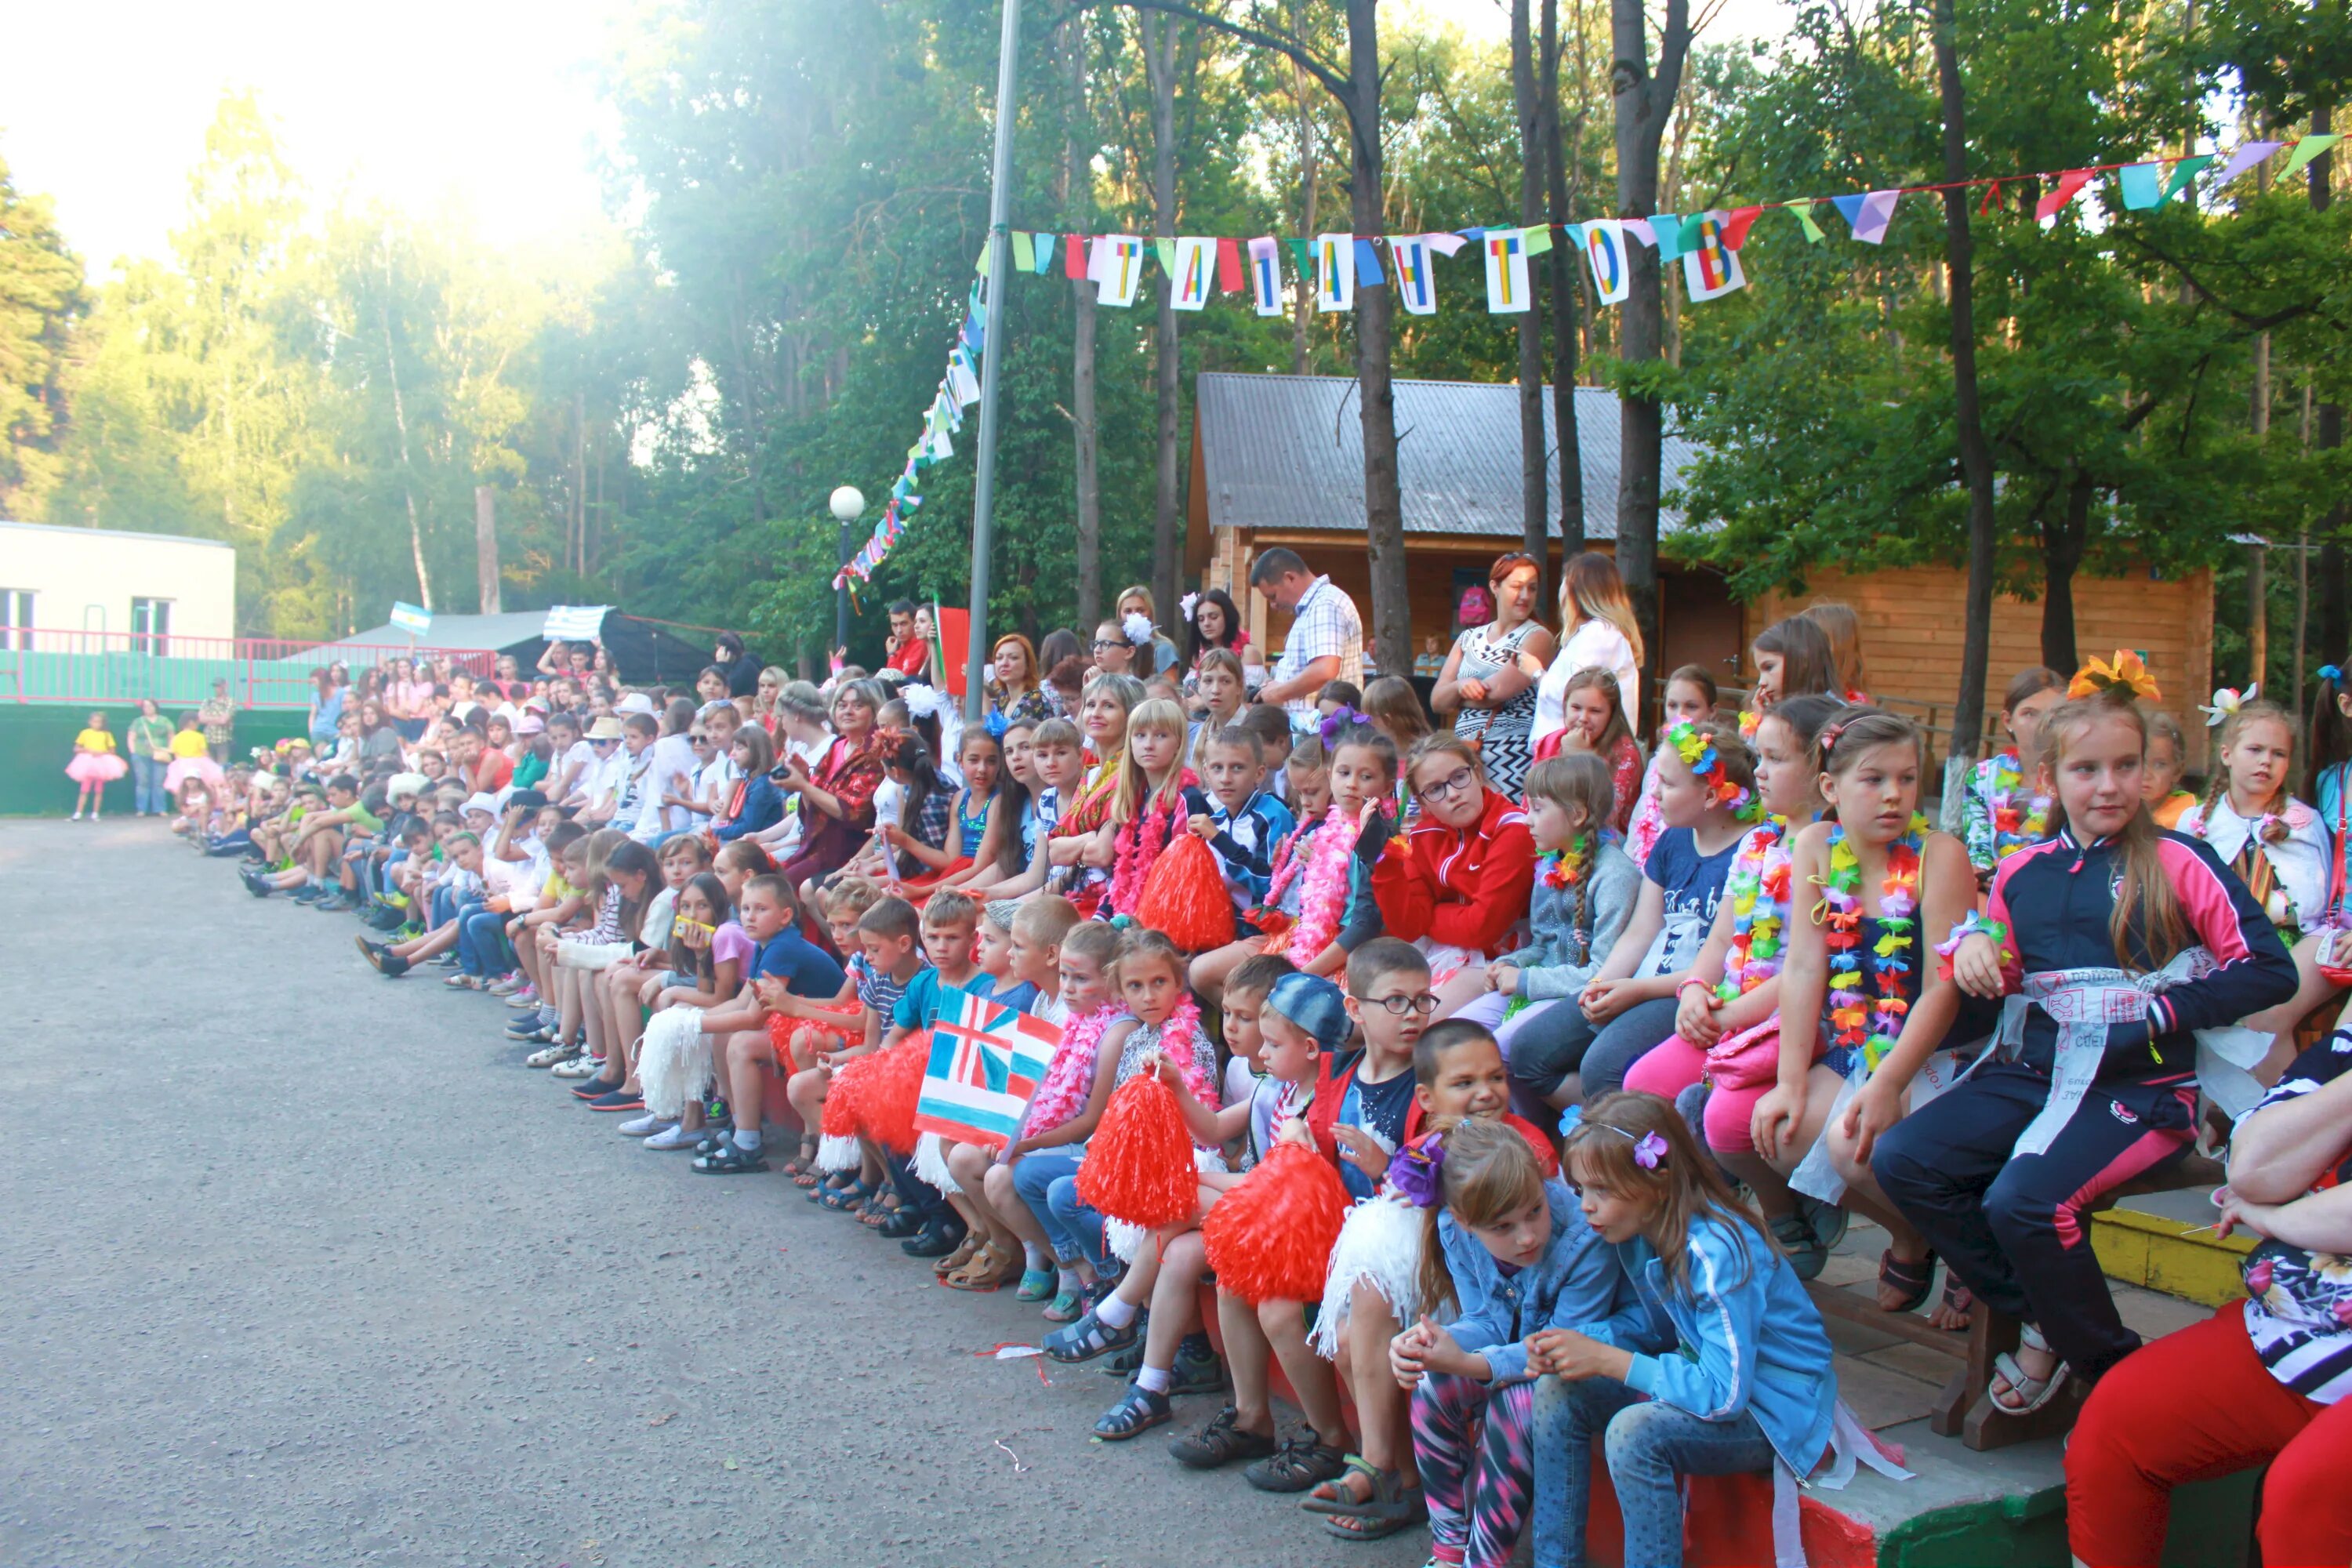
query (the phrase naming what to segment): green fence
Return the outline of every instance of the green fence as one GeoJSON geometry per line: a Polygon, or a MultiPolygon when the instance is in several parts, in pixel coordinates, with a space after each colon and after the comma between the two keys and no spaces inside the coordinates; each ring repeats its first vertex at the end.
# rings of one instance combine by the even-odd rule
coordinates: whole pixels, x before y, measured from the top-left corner
{"type": "MultiPolygon", "coordinates": [[[[135,705],[16,703],[0,701],[0,816],[66,816],[72,811],[78,788],[63,771],[72,756],[73,741],[93,710],[104,711],[120,745],[137,712],[135,705]]],[[[268,710],[237,714],[233,756],[244,756],[251,747],[273,745],[280,739],[305,733],[305,710],[268,710]]],[[[105,788],[105,808],[128,815],[132,807],[132,783],[127,776],[105,788]]],[[[180,707],[166,703],[165,711],[176,720],[180,707]]]]}

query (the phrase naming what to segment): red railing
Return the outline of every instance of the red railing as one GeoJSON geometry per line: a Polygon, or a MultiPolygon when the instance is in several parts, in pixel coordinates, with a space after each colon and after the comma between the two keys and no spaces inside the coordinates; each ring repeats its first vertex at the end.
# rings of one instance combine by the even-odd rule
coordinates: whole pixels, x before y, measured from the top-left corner
{"type": "Polygon", "coordinates": [[[168,709],[191,709],[212,694],[215,680],[225,680],[240,709],[303,709],[311,701],[316,669],[341,662],[355,676],[362,669],[388,668],[394,659],[446,661],[450,669],[487,676],[499,655],[487,650],[310,642],[286,639],[197,637],[174,635],[0,626],[0,701],[121,705],[152,697],[168,709]]]}

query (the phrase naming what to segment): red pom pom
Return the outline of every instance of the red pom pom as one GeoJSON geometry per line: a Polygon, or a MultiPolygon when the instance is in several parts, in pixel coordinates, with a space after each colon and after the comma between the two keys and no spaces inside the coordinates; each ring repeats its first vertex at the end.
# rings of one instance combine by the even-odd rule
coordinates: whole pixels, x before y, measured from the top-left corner
{"type": "Polygon", "coordinates": [[[1295,1143],[1280,1142],[1238,1184],[1227,1190],[1203,1217],[1202,1230],[1208,1260],[1221,1289],[1255,1307],[1268,1300],[1320,1301],[1328,1266],[1349,1205],[1347,1192],[1336,1171],[1320,1156],[1295,1143]]]}
{"type": "Polygon", "coordinates": [[[1091,1139],[1076,1179],[1077,1196],[1103,1215],[1149,1230],[1188,1221],[1198,1211],[1197,1181],[1192,1144],[1172,1091],[1152,1073],[1139,1073],[1115,1090],[1091,1139]]]}
{"type": "Polygon", "coordinates": [[[1136,907],[1134,919],[1141,926],[1162,932],[1186,952],[1202,952],[1232,942],[1234,934],[1234,904],[1213,852],[1204,841],[1188,832],[1178,835],[1150,868],[1136,907]]]}
{"type": "Polygon", "coordinates": [[[918,1137],[914,1121],[930,1052],[929,1032],[916,1033],[872,1058],[877,1066],[865,1079],[858,1108],[858,1131],[903,1157],[912,1155],[918,1137]]]}
{"type": "Polygon", "coordinates": [[[862,1087],[878,1058],[867,1055],[844,1064],[831,1075],[822,1110],[820,1131],[825,1137],[852,1138],[857,1133],[860,1118],[859,1103],[862,1087]]]}

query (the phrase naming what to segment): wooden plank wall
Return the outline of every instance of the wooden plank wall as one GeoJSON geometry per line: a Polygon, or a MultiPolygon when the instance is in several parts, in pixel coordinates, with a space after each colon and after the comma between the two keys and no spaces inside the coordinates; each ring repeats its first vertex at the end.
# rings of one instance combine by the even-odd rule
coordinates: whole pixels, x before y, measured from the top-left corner
{"type": "MultiPolygon", "coordinates": [[[[1872,691],[1942,704],[1946,714],[1956,692],[1965,613],[1965,575],[1949,569],[1901,569],[1853,577],[1832,572],[1815,574],[1804,595],[1769,595],[1747,605],[1747,636],[1816,601],[1840,601],[1854,606],[1864,628],[1864,652],[1872,691]]],[[[2179,720],[2189,737],[2192,769],[2204,765],[2205,729],[2195,705],[2212,690],[2213,591],[2210,572],[2200,571],[2187,577],[2158,580],[2142,571],[2122,578],[2078,578],[2075,584],[2077,646],[2085,659],[2127,647],[2142,651],[2163,694],[2162,705],[2179,720]]],[[[2015,672],[2040,663],[2041,604],[2003,595],[1995,599],[1988,696],[1993,705],[2015,672]]]]}

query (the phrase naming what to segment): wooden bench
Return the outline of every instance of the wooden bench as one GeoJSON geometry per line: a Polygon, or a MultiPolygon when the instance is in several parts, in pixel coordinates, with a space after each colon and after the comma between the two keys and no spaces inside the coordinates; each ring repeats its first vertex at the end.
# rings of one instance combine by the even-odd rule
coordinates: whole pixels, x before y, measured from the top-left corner
{"type": "MultiPolygon", "coordinates": [[[[1959,1363],[1937,1398],[1929,1415],[1930,1429],[1941,1436],[1958,1436],[1969,1450],[1985,1451],[2070,1430],[2086,1389],[2077,1379],[2037,1412],[2022,1416],[2004,1413],[1989,1394],[1996,1357],[2017,1350],[2022,1330],[2018,1321],[1977,1302],[1967,1332],[1937,1329],[1920,1312],[1888,1312],[1850,1289],[1813,1280],[1807,1290],[1823,1314],[1950,1355],[1959,1363]]],[[[2103,1196],[2092,1213],[2128,1196],[2219,1184],[2224,1176],[2219,1162],[2194,1152],[2156,1175],[2122,1184],[2103,1196]]]]}

